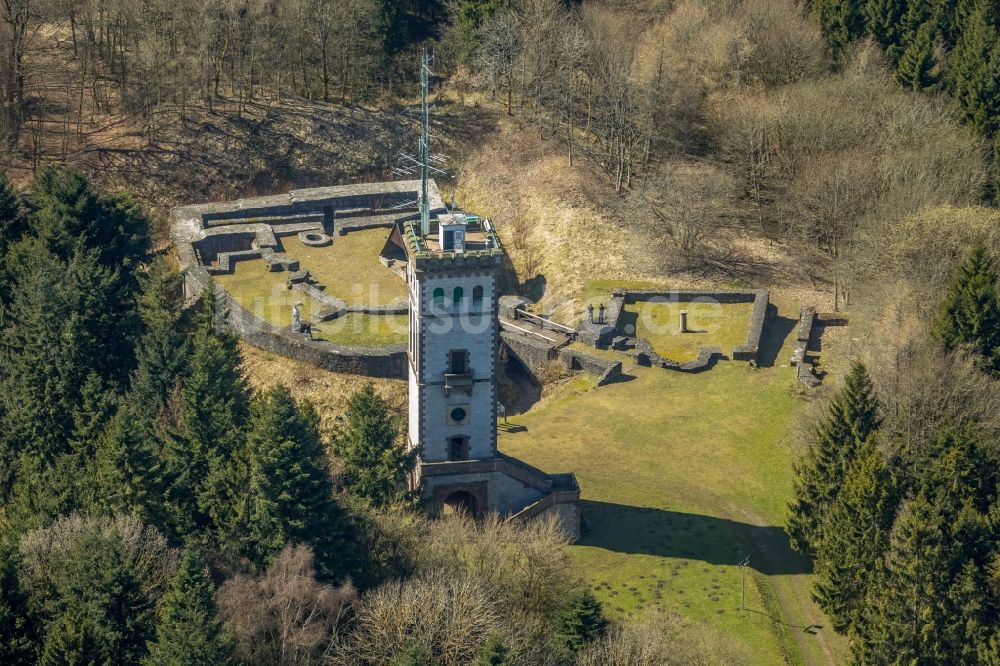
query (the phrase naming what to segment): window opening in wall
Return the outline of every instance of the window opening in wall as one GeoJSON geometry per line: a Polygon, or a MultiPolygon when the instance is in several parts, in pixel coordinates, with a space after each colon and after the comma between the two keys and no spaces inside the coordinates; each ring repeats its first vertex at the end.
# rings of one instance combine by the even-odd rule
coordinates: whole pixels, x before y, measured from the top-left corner
{"type": "Polygon", "coordinates": [[[452,374],[466,374],[468,371],[468,354],[467,350],[451,350],[449,353],[449,372],[452,374]]]}
{"type": "Polygon", "coordinates": [[[482,304],[484,291],[482,286],[474,286],[472,294],[472,304],[474,309],[478,310],[482,308],[482,304]]]}
{"type": "Polygon", "coordinates": [[[449,437],[448,444],[448,453],[450,461],[458,461],[468,459],[468,438],[463,436],[449,437]]]}

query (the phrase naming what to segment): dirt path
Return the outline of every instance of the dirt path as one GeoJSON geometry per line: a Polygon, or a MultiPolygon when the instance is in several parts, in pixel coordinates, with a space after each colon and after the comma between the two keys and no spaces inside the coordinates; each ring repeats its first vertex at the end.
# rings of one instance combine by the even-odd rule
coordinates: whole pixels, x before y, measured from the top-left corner
{"type": "MultiPolygon", "coordinates": [[[[811,586],[808,582],[794,579],[805,578],[809,574],[783,575],[771,575],[767,580],[777,599],[783,618],[771,618],[785,627],[795,643],[803,662],[807,666],[826,666],[846,663],[846,640],[835,634],[826,617],[811,599],[810,592],[811,586]]],[[[787,565],[801,564],[805,558],[790,550],[787,543],[775,543],[774,539],[764,537],[764,531],[747,530],[747,536],[755,551],[751,556],[770,563],[771,568],[793,570],[797,567],[787,565]]],[[[750,525],[764,527],[770,523],[760,516],[742,507],[730,505],[726,508],[739,520],[750,525]]]]}

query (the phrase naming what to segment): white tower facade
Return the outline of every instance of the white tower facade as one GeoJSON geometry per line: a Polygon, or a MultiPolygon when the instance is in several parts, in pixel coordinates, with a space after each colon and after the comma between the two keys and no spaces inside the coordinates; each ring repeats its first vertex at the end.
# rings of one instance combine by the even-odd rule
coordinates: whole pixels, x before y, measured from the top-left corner
{"type": "Polygon", "coordinates": [[[460,214],[440,214],[431,219],[425,235],[413,221],[401,223],[399,238],[406,244],[410,315],[408,350],[409,377],[408,446],[419,450],[418,464],[410,483],[413,490],[419,487],[438,512],[465,511],[477,517],[489,512],[524,519],[554,513],[573,539],[579,534],[579,487],[573,474],[547,474],[497,450],[497,395],[499,335],[498,304],[500,273],[505,257],[490,221],[460,214]]]}
{"type": "Polygon", "coordinates": [[[454,252],[451,257],[408,262],[410,318],[409,359],[409,396],[410,402],[408,432],[411,444],[421,444],[421,458],[425,463],[488,459],[496,452],[496,385],[498,336],[496,264],[492,255],[469,257],[454,252]]]}

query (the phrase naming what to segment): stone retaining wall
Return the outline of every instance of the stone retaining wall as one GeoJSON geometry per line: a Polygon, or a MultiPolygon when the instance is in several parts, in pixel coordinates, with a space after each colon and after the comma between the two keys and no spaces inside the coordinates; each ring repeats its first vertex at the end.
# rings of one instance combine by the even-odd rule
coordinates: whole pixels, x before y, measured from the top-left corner
{"type": "Polygon", "coordinates": [[[629,355],[636,359],[637,364],[649,367],[655,367],[693,373],[708,369],[714,362],[717,357],[723,357],[722,351],[716,347],[703,347],[699,349],[698,357],[691,361],[681,363],[661,356],[654,350],[649,342],[642,338],[637,338],[634,350],[630,351],[629,355]]]}
{"type": "Polygon", "coordinates": [[[558,348],[546,342],[524,335],[503,331],[501,335],[501,340],[512,354],[534,374],[538,374],[551,363],[557,361],[566,369],[572,371],[583,371],[598,377],[598,386],[614,381],[622,375],[622,361],[598,357],[580,350],[567,347],[558,348]]]}
{"type": "Polygon", "coordinates": [[[221,286],[214,283],[204,268],[199,267],[185,272],[185,293],[189,300],[199,298],[207,288],[214,288],[218,312],[226,315],[226,324],[247,343],[266,351],[307,363],[331,371],[378,377],[405,379],[408,371],[406,345],[402,344],[376,348],[345,346],[322,340],[309,340],[306,336],[294,333],[290,329],[275,326],[258,318],[229,296],[221,286]]]}
{"type": "Polygon", "coordinates": [[[815,311],[814,307],[804,306],[800,308],[800,316],[795,347],[791,360],[791,366],[797,366],[803,362],[807,352],[815,318],[815,311]]]}
{"type": "MultiPolygon", "coordinates": [[[[760,341],[768,311],[769,299],[769,290],[757,290],[745,292],[708,290],[615,290],[607,306],[605,320],[607,324],[617,327],[621,312],[625,304],[633,304],[637,302],[657,299],[669,302],[712,301],[725,304],[753,302],[745,343],[733,348],[731,358],[735,360],[756,360],[759,351],[760,341]]],[[[666,363],[662,367],[687,366],[655,356],[655,351],[650,357],[650,361],[657,365],[657,360],[666,363]]],[[[591,343],[591,336],[582,336],[581,340],[591,343]]],[[[708,353],[705,365],[711,360],[712,354],[708,353]]],[[[653,350],[641,350],[647,354],[653,350]]]]}
{"type": "Polygon", "coordinates": [[[814,366],[809,363],[800,363],[796,370],[798,380],[811,389],[819,387],[822,384],[820,378],[816,376],[814,366]]]}

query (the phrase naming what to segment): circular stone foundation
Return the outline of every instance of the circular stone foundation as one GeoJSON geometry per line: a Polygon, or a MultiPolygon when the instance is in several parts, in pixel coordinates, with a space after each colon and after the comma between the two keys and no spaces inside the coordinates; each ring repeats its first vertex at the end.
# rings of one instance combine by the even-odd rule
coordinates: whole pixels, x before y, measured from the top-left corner
{"type": "Polygon", "coordinates": [[[302,231],[297,234],[297,238],[305,245],[313,247],[322,247],[330,244],[332,241],[331,237],[324,233],[316,231],[302,231]]]}

